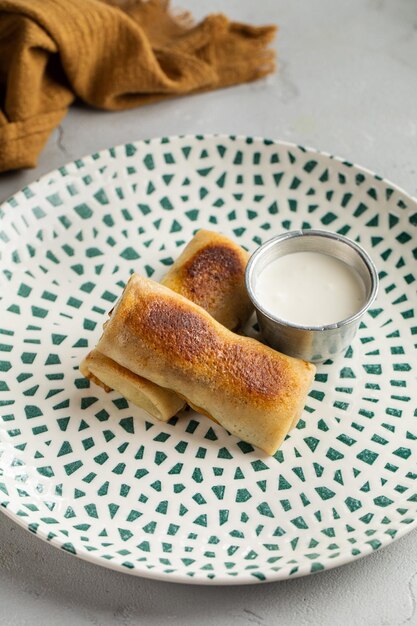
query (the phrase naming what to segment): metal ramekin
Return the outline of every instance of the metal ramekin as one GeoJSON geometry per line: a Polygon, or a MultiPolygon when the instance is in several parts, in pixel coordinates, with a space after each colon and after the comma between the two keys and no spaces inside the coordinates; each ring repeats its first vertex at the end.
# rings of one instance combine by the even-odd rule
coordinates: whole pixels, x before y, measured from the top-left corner
{"type": "Polygon", "coordinates": [[[366,252],[356,242],[336,233],[319,230],[300,230],[283,234],[273,238],[261,245],[250,258],[246,271],[246,285],[248,293],[255,307],[261,332],[266,342],[274,348],[289,355],[313,362],[320,362],[334,357],[347,348],[356,334],[361,318],[376,298],[378,287],[378,276],[375,266],[366,252]],[[275,259],[285,255],[302,251],[311,251],[320,252],[337,258],[356,270],[364,282],[366,294],[365,303],[357,313],[343,320],[325,326],[305,326],[288,322],[273,315],[266,309],[256,296],[256,280],[264,268],[275,259]]]}

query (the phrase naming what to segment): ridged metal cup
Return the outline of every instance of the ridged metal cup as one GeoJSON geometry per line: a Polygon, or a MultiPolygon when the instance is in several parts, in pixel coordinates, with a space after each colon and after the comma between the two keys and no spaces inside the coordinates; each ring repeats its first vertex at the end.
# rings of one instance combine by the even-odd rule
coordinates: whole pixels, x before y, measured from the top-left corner
{"type": "MultiPolygon", "coordinates": [[[[246,270],[246,285],[248,293],[255,307],[262,336],[269,345],[286,354],[312,362],[321,362],[328,359],[332,359],[348,347],[356,334],[361,318],[376,298],[378,287],[378,276],[375,266],[367,253],[355,242],[339,234],[326,231],[312,229],[294,231],[274,237],[259,247],[251,257],[246,270]],[[293,253],[306,251],[322,253],[338,259],[354,269],[362,279],[365,289],[365,301],[361,309],[348,318],[324,326],[305,326],[281,319],[266,309],[255,293],[257,280],[264,268],[277,258],[293,253]]],[[[294,290],[298,289],[295,283],[294,290]]]]}

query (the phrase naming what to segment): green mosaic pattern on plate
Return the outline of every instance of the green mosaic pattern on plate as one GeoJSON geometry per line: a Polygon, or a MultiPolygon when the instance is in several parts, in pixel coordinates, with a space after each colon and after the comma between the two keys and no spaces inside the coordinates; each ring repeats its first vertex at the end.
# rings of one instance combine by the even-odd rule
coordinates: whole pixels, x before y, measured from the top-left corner
{"type": "Polygon", "coordinates": [[[316,572],[352,560],[390,543],[416,525],[417,354],[416,286],[417,270],[417,203],[384,180],[346,162],[296,146],[248,138],[199,136],[152,140],[117,147],[71,163],[23,189],[0,208],[0,506],[26,528],[64,550],[97,563],[135,574],[178,581],[229,584],[279,579],[316,572]],[[283,230],[316,227],[339,232],[363,243],[378,267],[382,286],[376,304],[365,317],[356,339],[343,357],[320,366],[301,421],[274,457],[268,457],[192,411],[166,424],[158,423],[114,393],[107,394],[81,377],[77,367],[82,357],[95,343],[106,315],[134,270],[158,280],[200,227],[223,231],[250,250],[283,230]]]}

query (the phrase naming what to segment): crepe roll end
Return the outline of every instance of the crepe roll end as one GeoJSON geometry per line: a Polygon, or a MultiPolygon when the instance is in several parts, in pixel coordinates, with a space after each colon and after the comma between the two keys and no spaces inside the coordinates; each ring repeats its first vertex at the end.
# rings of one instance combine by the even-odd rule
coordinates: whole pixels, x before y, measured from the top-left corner
{"type": "Polygon", "coordinates": [[[135,374],[104,355],[97,350],[92,350],[84,359],[80,365],[80,371],[84,376],[108,391],[114,390],[118,392],[135,405],[143,409],[153,417],[161,421],[166,422],[184,408],[185,402],[174,393],[168,389],[163,388],[135,374]]]}

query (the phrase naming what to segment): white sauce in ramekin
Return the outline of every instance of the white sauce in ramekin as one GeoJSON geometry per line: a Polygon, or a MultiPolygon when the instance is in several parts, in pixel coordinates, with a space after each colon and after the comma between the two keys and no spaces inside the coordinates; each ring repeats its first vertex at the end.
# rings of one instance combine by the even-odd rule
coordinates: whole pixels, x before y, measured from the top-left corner
{"type": "Polygon", "coordinates": [[[274,260],[263,269],[258,278],[255,290],[257,299],[270,314],[292,324],[307,326],[323,326],[339,322],[357,313],[365,303],[366,296],[364,284],[356,270],[333,256],[317,252],[304,251],[285,255],[274,260]]]}

